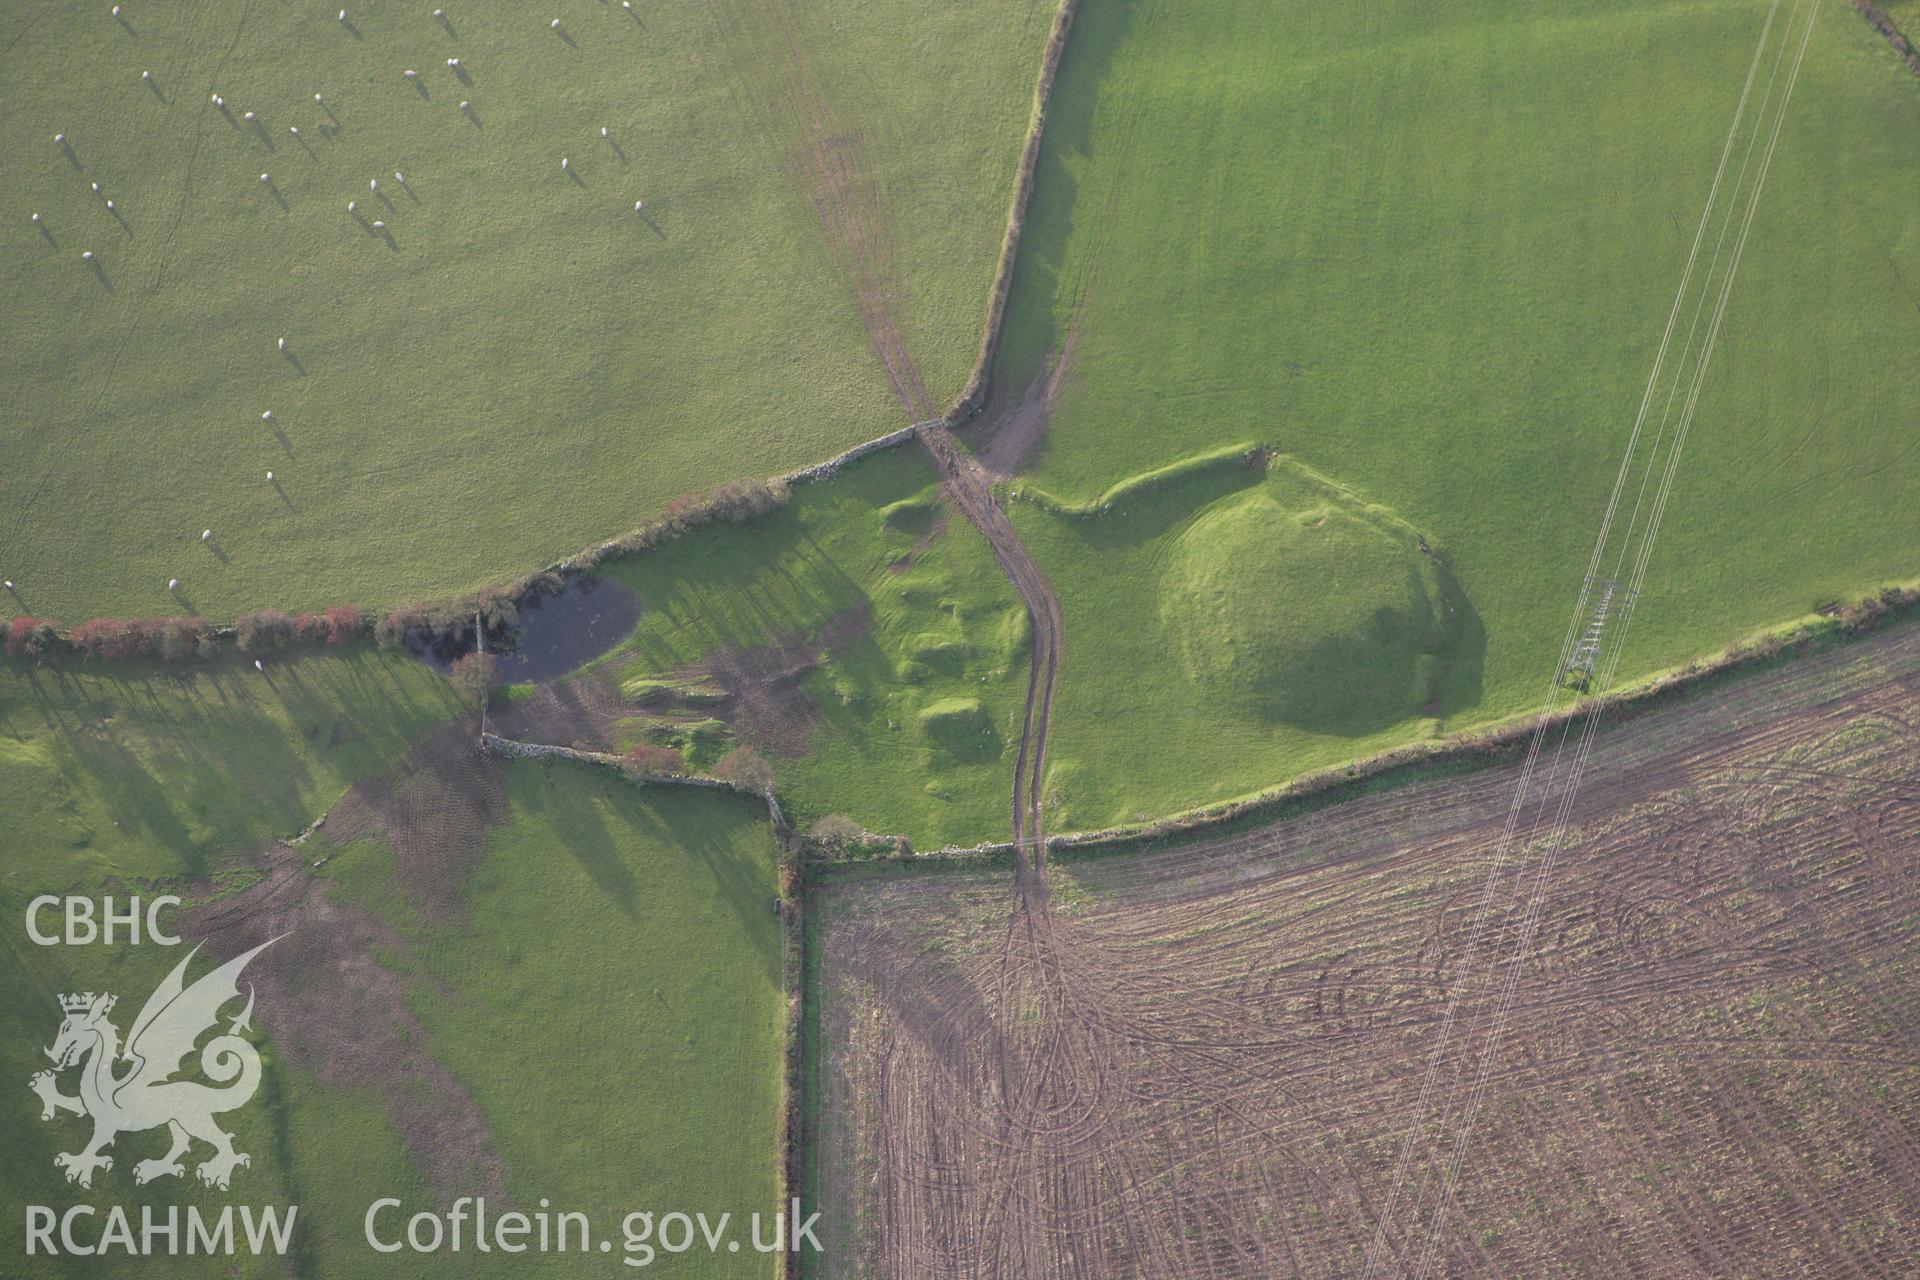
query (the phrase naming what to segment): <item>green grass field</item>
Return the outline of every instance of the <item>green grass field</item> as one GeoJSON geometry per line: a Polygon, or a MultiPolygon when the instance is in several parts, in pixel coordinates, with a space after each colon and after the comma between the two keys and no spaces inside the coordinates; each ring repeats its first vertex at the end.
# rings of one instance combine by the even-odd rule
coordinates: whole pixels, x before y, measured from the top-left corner
{"type": "MultiPolygon", "coordinates": [[[[770,1212],[776,1193],[781,1000],[773,843],[761,809],[737,797],[654,792],[576,767],[506,765],[504,819],[484,832],[477,859],[453,892],[455,911],[426,911],[397,853],[378,837],[333,847],[323,834],[302,848],[293,868],[325,906],[281,942],[320,967],[295,1008],[261,1006],[255,1021],[267,1066],[258,1098],[224,1119],[252,1160],[227,1194],[167,1181],[134,1191],[132,1163],[160,1151],[162,1134],[127,1134],[88,1193],[64,1184],[51,1157],[80,1143],[85,1126],[70,1116],[45,1124],[26,1082],[59,1026],[59,992],[113,990],[123,1034],[146,994],[185,952],[160,946],[33,947],[20,929],[28,899],[40,893],[176,893],[216,912],[262,882],[262,849],[323,813],[352,781],[391,771],[420,738],[456,712],[445,683],[421,665],[365,654],[278,663],[270,681],[236,666],[191,679],[14,671],[0,678],[0,787],[10,799],[1,821],[0,907],[14,923],[4,935],[0,1067],[12,1084],[0,1109],[1,1185],[7,1204],[300,1204],[292,1264],[300,1275],[577,1274],[579,1258],[377,1255],[362,1242],[360,1219],[375,1196],[400,1196],[412,1209],[436,1204],[437,1190],[396,1122],[392,1081],[446,1075],[464,1089],[517,1208],[541,1199],[586,1212],[619,1249],[618,1220],[628,1211],[770,1212]],[[313,1043],[283,1044],[275,1028],[323,1026],[348,1012],[364,981],[328,972],[327,934],[353,926],[379,941],[346,950],[356,973],[393,974],[419,1027],[414,1061],[379,1065],[364,1083],[326,1063],[376,1026],[313,1043]]],[[[202,1261],[27,1260],[19,1212],[0,1223],[8,1274],[203,1275],[202,1261]]],[[[770,1260],[748,1255],[678,1260],[680,1275],[772,1275],[770,1260]]],[[[285,1274],[282,1262],[241,1258],[231,1274],[285,1274]]]]}
{"type": "Polygon", "coordinates": [[[126,26],[100,7],[31,0],[0,15],[0,153],[9,157],[0,266],[8,304],[0,310],[0,573],[19,584],[5,608],[63,618],[397,604],[516,576],[655,515],[675,495],[811,463],[907,421],[861,319],[857,284],[876,292],[935,398],[957,393],[975,355],[1046,17],[1009,0],[937,6],[854,0],[827,8],[639,5],[560,0],[549,12],[489,4],[450,9],[451,33],[421,8],[382,1],[353,5],[350,31],[323,5],[125,6],[126,26]],[[851,208],[877,248],[852,259],[826,208],[851,208]],[[219,555],[197,543],[211,526],[219,555]]]}
{"type": "Polygon", "coordinates": [[[743,734],[775,763],[781,797],[800,826],[830,814],[844,814],[875,833],[904,835],[921,847],[1007,838],[1010,823],[1006,792],[1026,692],[1029,636],[1026,616],[982,535],[941,505],[932,464],[917,445],[862,458],[828,483],[798,486],[791,504],[746,527],[712,525],[655,552],[614,562],[605,572],[639,591],[647,607],[631,644],[600,661],[605,671],[635,689],[724,653],[778,646],[791,651],[772,667],[819,661],[797,681],[800,728],[777,748],[743,734]]]}
{"type": "MultiPolygon", "coordinates": [[[[1539,703],[1764,17],[1765,4],[1386,4],[1361,11],[1234,0],[1179,5],[1145,0],[1083,7],[1057,82],[998,375],[1007,401],[1064,346],[1070,354],[1031,484],[1082,502],[1119,480],[1235,441],[1261,441],[1393,513],[1447,551],[1457,585],[1485,633],[1476,691],[1381,730],[1360,701],[1348,723],[1263,724],[1252,708],[1201,715],[1179,640],[1135,623],[1160,607],[1146,573],[1174,545],[1077,534],[1022,503],[1014,515],[1064,601],[1067,644],[1050,753],[1063,830],[1245,793],[1312,766],[1427,733],[1503,718],[1539,703]]],[[[1641,602],[1621,676],[1647,673],[1915,572],[1920,390],[1899,363],[1920,341],[1920,85],[1847,4],[1823,4],[1641,602]]],[[[1319,582],[1271,583],[1275,618],[1314,616],[1356,576],[1334,571],[1319,582]]]]}

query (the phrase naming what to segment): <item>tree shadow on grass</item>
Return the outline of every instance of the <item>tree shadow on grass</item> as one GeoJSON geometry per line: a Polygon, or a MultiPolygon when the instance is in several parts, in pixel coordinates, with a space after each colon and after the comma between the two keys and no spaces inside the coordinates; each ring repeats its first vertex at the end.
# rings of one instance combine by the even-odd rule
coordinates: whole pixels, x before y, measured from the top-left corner
{"type": "Polygon", "coordinates": [[[1057,323],[1062,279],[1076,222],[1079,187],[1068,168],[1067,157],[1083,158],[1093,154],[1093,128],[1108,73],[1133,24],[1132,0],[1081,7],[1057,71],[1047,109],[1047,119],[1016,263],[1001,346],[992,375],[996,385],[1018,387],[1039,372],[1046,352],[1057,349],[1063,340],[1057,323]]]}

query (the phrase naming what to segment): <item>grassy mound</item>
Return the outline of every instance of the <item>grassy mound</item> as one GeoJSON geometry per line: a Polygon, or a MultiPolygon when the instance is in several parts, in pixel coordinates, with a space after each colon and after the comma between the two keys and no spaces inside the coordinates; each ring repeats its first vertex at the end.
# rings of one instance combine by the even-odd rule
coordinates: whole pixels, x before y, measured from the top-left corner
{"type": "Polygon", "coordinates": [[[915,718],[919,730],[928,743],[937,749],[956,754],[977,754],[981,752],[990,722],[986,711],[979,699],[970,697],[947,697],[930,702],[918,711],[915,718]]]}
{"type": "MultiPolygon", "coordinates": [[[[1049,111],[996,377],[1011,398],[1072,340],[1070,368],[1050,402],[1046,442],[1021,484],[1077,510],[1108,501],[1117,482],[1257,438],[1397,512],[1451,552],[1447,571],[1467,590],[1486,634],[1482,673],[1442,701],[1454,730],[1527,711],[1549,677],[1768,7],[1763,4],[1389,2],[1342,21],[1304,0],[1138,1],[1081,6],[1049,111]]],[[[1886,376],[1892,354],[1920,346],[1920,206],[1914,200],[1920,85],[1868,24],[1841,4],[1817,20],[1621,663],[1624,678],[1678,664],[1749,632],[1916,573],[1911,495],[1920,483],[1920,380],[1886,376]]],[[[1084,754],[1114,815],[1187,800],[1198,786],[1264,786],[1314,759],[1225,734],[1213,720],[1168,721],[1192,686],[1152,651],[1128,609],[1155,609],[1122,575],[1142,569],[1120,531],[1144,537],[1148,496],[1134,489],[1114,504],[1104,529],[1039,529],[1041,566],[1073,609],[1051,761],[1084,754]],[[1178,731],[1191,763],[1153,743],[1178,731]]],[[[1205,482],[1191,474],[1163,491],[1186,496],[1205,482]]]]}
{"type": "Polygon", "coordinates": [[[1304,727],[1349,729],[1389,723],[1413,714],[1432,696],[1436,669],[1452,633],[1438,571],[1404,532],[1331,505],[1291,511],[1263,488],[1222,501],[1187,527],[1170,549],[1160,583],[1161,618],[1174,638],[1187,674],[1207,695],[1263,716],[1304,727]]]}

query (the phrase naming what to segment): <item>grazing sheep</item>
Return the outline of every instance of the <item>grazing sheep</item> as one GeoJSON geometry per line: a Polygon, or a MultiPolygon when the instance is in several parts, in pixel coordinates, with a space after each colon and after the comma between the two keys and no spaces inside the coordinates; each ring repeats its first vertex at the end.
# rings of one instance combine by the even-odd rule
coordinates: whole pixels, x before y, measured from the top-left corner
{"type": "Polygon", "coordinates": [[[272,410],[262,411],[261,418],[263,422],[269,422],[273,421],[274,415],[272,410]]]}
{"type": "Polygon", "coordinates": [[[344,24],[348,21],[346,9],[343,9],[338,12],[338,21],[344,24]]]}
{"type": "Polygon", "coordinates": [[[634,210],[637,214],[642,211],[645,203],[641,200],[636,200],[634,203],[634,210]]]}
{"type": "Polygon", "coordinates": [[[609,128],[603,125],[600,129],[600,136],[604,139],[610,137],[609,128]]]}
{"type": "Polygon", "coordinates": [[[404,77],[410,80],[417,79],[418,74],[416,70],[408,68],[403,73],[404,77]]]}
{"type": "Polygon", "coordinates": [[[324,105],[323,95],[317,92],[314,95],[314,100],[316,104],[324,105]]]}
{"type": "Polygon", "coordinates": [[[210,529],[204,529],[201,535],[201,540],[203,543],[212,541],[213,531],[210,529]]]}
{"type": "Polygon", "coordinates": [[[370,180],[370,191],[378,191],[378,179],[376,178],[370,180]]]}
{"type": "Polygon", "coordinates": [[[461,60],[457,57],[452,57],[446,60],[448,67],[457,71],[461,68],[461,60]]]}
{"type": "Polygon", "coordinates": [[[98,181],[92,181],[90,185],[92,192],[96,195],[100,193],[100,187],[98,181]]]}
{"type": "Polygon", "coordinates": [[[116,207],[115,203],[111,198],[105,201],[105,208],[110,212],[115,211],[116,207]]]}
{"type": "Polygon", "coordinates": [[[287,340],[283,337],[279,337],[277,340],[277,348],[281,351],[285,351],[287,347],[287,340]]]}
{"type": "Polygon", "coordinates": [[[270,174],[264,172],[259,175],[259,179],[261,183],[266,184],[271,183],[270,174]]]}
{"type": "Polygon", "coordinates": [[[271,470],[266,471],[266,480],[271,483],[275,481],[275,473],[271,470]]]}
{"type": "Polygon", "coordinates": [[[258,659],[253,660],[257,671],[264,672],[264,666],[262,661],[258,659]]]}
{"type": "Polygon", "coordinates": [[[395,181],[403,186],[405,185],[405,179],[403,173],[397,170],[394,173],[394,177],[395,181]]]}
{"type": "Polygon", "coordinates": [[[459,110],[464,113],[471,111],[470,110],[470,102],[466,100],[462,100],[459,104],[459,110]]]}
{"type": "Polygon", "coordinates": [[[150,71],[144,69],[141,73],[141,78],[143,82],[151,82],[152,77],[150,71]]]}
{"type": "Polygon", "coordinates": [[[550,24],[551,29],[558,31],[561,27],[561,20],[555,17],[550,24]]]}
{"type": "Polygon", "coordinates": [[[244,120],[250,123],[256,121],[256,114],[252,111],[243,112],[243,120],[244,120]]]}
{"type": "Polygon", "coordinates": [[[357,202],[353,201],[349,201],[347,204],[347,212],[351,215],[357,213],[357,202]]]}
{"type": "Polygon", "coordinates": [[[14,590],[15,583],[10,579],[4,580],[4,588],[9,591],[14,590]]]}
{"type": "Polygon", "coordinates": [[[561,168],[565,171],[570,171],[570,160],[564,157],[561,161],[561,168]]]}
{"type": "Polygon", "coordinates": [[[212,103],[218,108],[224,108],[226,104],[224,98],[220,95],[216,93],[211,98],[212,103]]]}
{"type": "Polygon", "coordinates": [[[94,253],[90,250],[82,252],[83,261],[90,263],[94,260],[94,253]]]}
{"type": "Polygon", "coordinates": [[[167,586],[168,591],[172,592],[177,590],[179,585],[179,579],[175,577],[169,579],[167,586]]]}
{"type": "Polygon", "coordinates": [[[436,19],[444,19],[445,14],[443,9],[436,9],[432,11],[432,16],[436,19]]]}
{"type": "Polygon", "coordinates": [[[111,9],[111,15],[117,18],[122,14],[121,6],[116,4],[111,9]]]}
{"type": "Polygon", "coordinates": [[[289,133],[294,137],[298,138],[300,131],[297,126],[289,126],[289,133]]]}
{"type": "Polygon", "coordinates": [[[381,220],[376,220],[371,223],[373,229],[376,231],[384,232],[386,228],[386,224],[381,220]]]}
{"type": "Polygon", "coordinates": [[[65,146],[67,142],[66,136],[62,133],[57,133],[52,137],[57,145],[65,146]]]}

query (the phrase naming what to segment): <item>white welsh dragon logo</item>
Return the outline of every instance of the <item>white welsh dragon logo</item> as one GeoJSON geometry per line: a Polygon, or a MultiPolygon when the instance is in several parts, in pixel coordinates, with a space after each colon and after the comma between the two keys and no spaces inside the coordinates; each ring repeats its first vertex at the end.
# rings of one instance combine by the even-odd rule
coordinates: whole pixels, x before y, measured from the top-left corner
{"type": "Polygon", "coordinates": [[[54,1157],[69,1181],[89,1188],[95,1169],[112,1169],[112,1158],[103,1153],[119,1134],[166,1126],[171,1133],[171,1147],[161,1158],[141,1160],[133,1167],[136,1183],[183,1173],[180,1159],[195,1138],[214,1147],[214,1155],[196,1168],[201,1182],[225,1190],[235,1167],[250,1165],[250,1156],[234,1150],[232,1137],[214,1124],[214,1116],[243,1106],[257,1091],[261,1072],[259,1053],[238,1033],[249,1028],[254,999],[249,985],[246,1008],[202,1048],[199,1061],[203,1074],[226,1087],[215,1088],[193,1080],[173,1080],[201,1034],[216,1025],[220,1008],[239,996],[237,980],[242,969],[274,939],[240,955],[185,987],[182,978],[197,946],[154,991],[135,1020],[122,1053],[117,1028],[108,1019],[117,997],[105,993],[61,996],[64,1019],[54,1045],[45,1051],[56,1067],[33,1075],[30,1084],[43,1102],[42,1120],[51,1120],[59,1110],[89,1117],[95,1122],[91,1141],[80,1151],[54,1157]],[[56,1072],[81,1062],[78,1097],[59,1093],[56,1072]],[[123,1075],[115,1076],[114,1065],[121,1057],[133,1064],[123,1075]]]}

